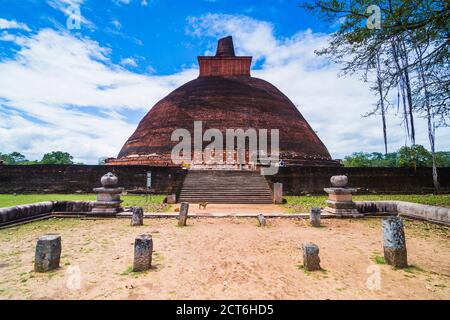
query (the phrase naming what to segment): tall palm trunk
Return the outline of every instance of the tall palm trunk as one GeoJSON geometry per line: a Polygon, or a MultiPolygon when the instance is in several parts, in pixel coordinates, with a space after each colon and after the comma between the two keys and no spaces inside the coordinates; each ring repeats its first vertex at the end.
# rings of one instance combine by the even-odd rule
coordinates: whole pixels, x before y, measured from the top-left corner
{"type": "Polygon", "coordinates": [[[380,97],[380,105],[382,118],[383,132],[384,142],[385,152],[386,156],[388,152],[387,145],[387,136],[386,119],[385,110],[384,99],[382,81],[381,71],[380,56],[378,50],[376,54],[377,68],[377,84],[380,97]]]}

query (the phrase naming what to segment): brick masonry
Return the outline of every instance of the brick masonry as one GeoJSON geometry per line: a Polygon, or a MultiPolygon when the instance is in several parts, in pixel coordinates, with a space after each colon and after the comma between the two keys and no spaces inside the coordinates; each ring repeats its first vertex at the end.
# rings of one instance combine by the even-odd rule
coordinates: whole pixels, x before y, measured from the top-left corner
{"type": "MultiPolygon", "coordinates": [[[[314,194],[323,194],[323,188],[331,187],[330,178],[331,176],[344,174],[348,176],[348,187],[357,188],[359,194],[368,193],[429,193],[434,191],[431,168],[418,168],[415,170],[411,168],[368,168],[330,167],[290,167],[280,168],[278,174],[273,176],[266,176],[270,183],[281,182],[283,185],[283,191],[284,195],[300,195],[309,193],[314,194]]],[[[441,188],[441,192],[450,193],[450,168],[439,168],[438,171],[441,188]]]]}
{"type": "MultiPolygon", "coordinates": [[[[179,194],[185,177],[185,172],[181,168],[171,167],[129,166],[88,166],[64,165],[8,166],[0,165],[0,193],[6,194],[19,193],[59,193],[92,192],[92,188],[101,187],[100,178],[105,174],[111,171],[119,177],[119,186],[128,191],[143,192],[146,188],[147,172],[152,172],[152,194],[179,194]]],[[[323,188],[330,187],[330,177],[334,175],[347,174],[349,178],[349,186],[358,188],[358,193],[425,193],[433,191],[432,175],[431,168],[419,168],[415,170],[407,168],[356,168],[334,167],[282,167],[277,175],[266,177],[271,184],[278,182],[283,183],[283,195],[324,194],[323,188]]],[[[439,173],[442,192],[450,192],[450,168],[440,168],[439,173]]]]}
{"type": "Polygon", "coordinates": [[[151,192],[157,194],[178,194],[180,188],[184,179],[185,173],[181,168],[167,167],[131,166],[113,166],[79,165],[38,165],[34,166],[0,166],[0,193],[64,193],[87,192],[92,193],[94,188],[101,187],[100,179],[105,173],[112,172],[119,177],[119,186],[124,187],[126,191],[145,192],[147,183],[147,173],[152,172],[152,187],[151,192]]]}

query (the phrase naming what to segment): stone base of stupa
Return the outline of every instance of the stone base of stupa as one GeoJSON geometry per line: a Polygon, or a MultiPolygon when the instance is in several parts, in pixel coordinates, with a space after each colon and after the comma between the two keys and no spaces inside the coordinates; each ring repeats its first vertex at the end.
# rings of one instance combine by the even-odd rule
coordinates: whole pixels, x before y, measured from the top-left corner
{"type": "Polygon", "coordinates": [[[94,202],[94,206],[89,216],[102,217],[109,217],[116,216],[118,213],[123,212],[123,208],[121,206],[122,200],[120,200],[120,196],[123,191],[123,188],[97,188],[93,191],[97,193],[97,201],[94,202]]]}
{"type": "Polygon", "coordinates": [[[328,206],[323,211],[336,215],[340,217],[359,217],[364,216],[356,210],[356,205],[352,199],[352,194],[358,190],[351,188],[326,188],[323,190],[329,194],[329,198],[326,202],[328,206]]]}

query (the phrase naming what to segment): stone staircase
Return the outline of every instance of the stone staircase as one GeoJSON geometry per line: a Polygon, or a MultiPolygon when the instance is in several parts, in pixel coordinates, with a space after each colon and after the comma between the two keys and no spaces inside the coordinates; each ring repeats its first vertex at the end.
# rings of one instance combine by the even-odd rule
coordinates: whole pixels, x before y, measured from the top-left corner
{"type": "Polygon", "coordinates": [[[186,177],[181,190],[178,201],[182,202],[197,203],[201,202],[216,203],[251,204],[268,204],[273,203],[273,199],[272,192],[264,176],[260,175],[259,171],[189,171],[186,177]]]}

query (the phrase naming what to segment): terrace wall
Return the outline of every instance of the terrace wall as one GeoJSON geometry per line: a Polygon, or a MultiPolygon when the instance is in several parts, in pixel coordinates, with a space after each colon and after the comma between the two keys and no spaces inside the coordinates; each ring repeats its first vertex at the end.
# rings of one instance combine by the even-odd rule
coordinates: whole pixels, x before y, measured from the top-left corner
{"type": "MultiPolygon", "coordinates": [[[[366,168],[360,167],[356,168],[346,167],[286,167],[280,169],[277,175],[266,177],[272,183],[279,182],[283,184],[283,194],[288,195],[315,194],[324,193],[323,188],[330,186],[330,176],[346,174],[349,179],[349,186],[357,188],[359,193],[430,193],[434,191],[431,168],[418,168],[415,170],[412,168],[366,168]]],[[[442,192],[450,193],[450,167],[438,169],[439,179],[442,192]]]]}
{"type": "MultiPolygon", "coordinates": [[[[27,166],[12,166],[0,165],[0,193],[61,193],[92,192],[93,188],[100,187],[100,177],[111,171],[119,177],[119,185],[129,191],[139,192],[146,189],[146,173],[152,171],[152,194],[166,194],[173,193],[178,194],[183,183],[186,172],[180,168],[166,167],[136,166],[37,165],[27,166]]],[[[416,170],[408,168],[357,168],[335,167],[288,167],[280,169],[277,175],[267,176],[267,180],[272,183],[279,182],[283,184],[284,195],[318,194],[323,192],[323,188],[331,186],[329,180],[332,175],[345,174],[349,176],[349,185],[360,189],[359,193],[428,193],[433,191],[432,173],[431,168],[420,168],[416,170]]],[[[443,192],[450,192],[450,168],[440,168],[439,173],[440,181],[443,192]]]]}
{"type": "Polygon", "coordinates": [[[119,186],[124,187],[126,191],[143,192],[146,190],[147,172],[152,172],[152,186],[151,193],[160,194],[178,193],[184,179],[185,172],[180,168],[137,166],[102,166],[94,165],[90,166],[86,165],[42,165],[20,166],[8,166],[4,165],[0,167],[0,193],[84,193],[88,192],[92,193],[93,188],[101,187],[100,178],[108,172],[112,172],[118,176],[119,180],[119,186]]]}

